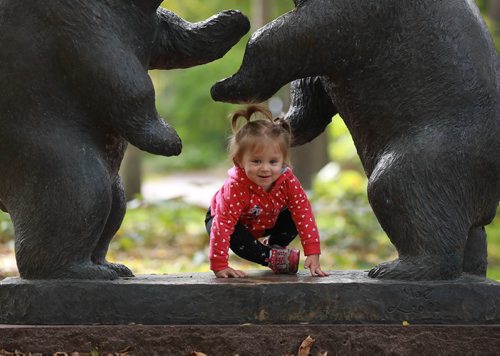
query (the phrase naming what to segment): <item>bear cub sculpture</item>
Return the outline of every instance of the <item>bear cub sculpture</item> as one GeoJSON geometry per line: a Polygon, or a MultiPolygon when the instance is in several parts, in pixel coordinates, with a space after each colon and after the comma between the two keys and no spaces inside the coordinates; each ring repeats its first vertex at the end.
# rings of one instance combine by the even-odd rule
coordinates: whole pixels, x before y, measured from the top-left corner
{"type": "Polygon", "coordinates": [[[134,275],[126,266],[107,262],[106,255],[110,241],[120,226],[126,210],[124,195],[118,171],[128,142],[147,152],[165,156],[178,155],[181,150],[181,142],[174,129],[159,116],[155,108],[154,88],[146,70],[184,68],[206,63],[222,57],[249,29],[249,20],[238,11],[224,11],[203,22],[191,23],[160,7],[161,0],[23,0],[2,0],[0,4],[0,124],[0,208],[10,214],[15,230],[15,254],[20,277],[28,279],[74,278],[79,279],[112,279],[134,275]]]}
{"type": "Polygon", "coordinates": [[[368,178],[368,198],[375,215],[399,254],[399,259],[376,266],[368,274],[374,278],[414,280],[443,280],[457,278],[464,272],[485,276],[487,264],[487,250],[485,226],[494,219],[500,196],[500,64],[489,33],[473,0],[395,0],[379,1],[357,0],[295,0],[295,8],[260,29],[249,40],[241,67],[236,74],[215,84],[211,90],[214,100],[237,103],[260,102],[266,100],[285,84],[292,82],[292,104],[287,116],[293,127],[296,145],[308,142],[324,130],[335,114],[339,113],[349,130],[368,178]]]}

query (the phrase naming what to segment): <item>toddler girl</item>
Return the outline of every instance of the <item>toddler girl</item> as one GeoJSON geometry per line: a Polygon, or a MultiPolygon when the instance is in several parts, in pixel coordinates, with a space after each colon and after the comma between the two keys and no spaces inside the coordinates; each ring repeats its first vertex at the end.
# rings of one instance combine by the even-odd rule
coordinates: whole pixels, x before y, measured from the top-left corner
{"type": "Polygon", "coordinates": [[[321,269],[319,261],[320,244],[318,231],[309,201],[297,178],[293,174],[289,166],[289,150],[291,139],[291,131],[289,123],[280,118],[273,120],[271,113],[267,109],[257,106],[250,106],[243,110],[235,112],[232,117],[233,136],[229,145],[229,153],[234,165],[229,171],[229,177],[213,197],[205,220],[207,231],[210,236],[210,267],[217,277],[221,278],[246,276],[243,271],[231,268],[228,263],[229,255],[229,248],[240,257],[271,268],[276,273],[297,273],[300,254],[299,250],[286,248],[299,233],[306,258],[304,265],[310,272],[312,276],[328,276],[321,269]],[[246,119],[246,123],[238,130],[237,123],[240,118],[246,119]],[[250,120],[257,113],[262,114],[266,119],[250,120]],[[270,236],[262,243],[258,239],[265,236],[270,236]]]}

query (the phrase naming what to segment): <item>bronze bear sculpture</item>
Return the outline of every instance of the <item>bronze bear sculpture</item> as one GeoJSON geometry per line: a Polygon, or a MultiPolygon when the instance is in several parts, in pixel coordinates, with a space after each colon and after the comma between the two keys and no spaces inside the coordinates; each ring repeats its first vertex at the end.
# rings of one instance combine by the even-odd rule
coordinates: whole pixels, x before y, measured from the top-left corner
{"type": "Polygon", "coordinates": [[[368,198],[376,217],[398,251],[399,259],[381,264],[369,270],[369,276],[376,278],[414,280],[444,280],[457,278],[464,272],[485,276],[487,264],[487,247],[484,227],[494,219],[500,196],[500,100],[499,61],[489,33],[474,2],[470,0],[386,0],[295,0],[295,8],[258,30],[249,40],[241,67],[236,74],[212,86],[213,100],[237,103],[262,102],[270,97],[285,84],[292,82],[292,103],[286,117],[292,122],[296,145],[308,142],[324,130],[334,114],[339,113],[349,130],[368,178],[368,198]]]}
{"type": "Polygon", "coordinates": [[[146,70],[193,67],[222,57],[249,29],[248,19],[238,11],[224,11],[203,22],[191,23],[160,7],[161,0],[2,0],[0,6],[0,133],[0,207],[10,214],[15,229],[15,252],[20,277],[30,279],[74,278],[79,279],[112,279],[134,275],[126,266],[106,262],[106,255],[110,241],[120,226],[126,210],[124,195],[118,171],[128,141],[146,152],[165,156],[178,155],[181,150],[181,142],[176,132],[158,114],[155,107],[154,88],[146,70]]]}

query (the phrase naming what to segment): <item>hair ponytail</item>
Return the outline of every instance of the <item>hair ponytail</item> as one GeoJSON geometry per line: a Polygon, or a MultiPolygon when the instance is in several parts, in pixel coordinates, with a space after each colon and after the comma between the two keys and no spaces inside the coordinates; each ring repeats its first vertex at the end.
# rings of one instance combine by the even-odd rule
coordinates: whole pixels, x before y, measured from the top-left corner
{"type": "Polygon", "coordinates": [[[232,131],[234,134],[239,131],[237,123],[238,123],[238,119],[242,117],[242,118],[246,119],[247,123],[251,121],[252,116],[258,113],[262,114],[267,120],[273,121],[272,117],[272,113],[266,108],[262,106],[256,105],[250,105],[245,108],[234,112],[231,116],[231,123],[232,131]]]}
{"type": "Polygon", "coordinates": [[[291,135],[292,131],[290,123],[282,116],[279,116],[273,120],[274,123],[280,126],[280,127],[291,135]]]}

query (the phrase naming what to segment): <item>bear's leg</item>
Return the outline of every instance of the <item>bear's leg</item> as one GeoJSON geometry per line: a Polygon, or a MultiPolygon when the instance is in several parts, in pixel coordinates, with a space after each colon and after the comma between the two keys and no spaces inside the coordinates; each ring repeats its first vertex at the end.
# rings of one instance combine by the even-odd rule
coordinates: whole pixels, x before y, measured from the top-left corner
{"type": "Polygon", "coordinates": [[[462,211],[456,202],[460,200],[455,193],[443,190],[453,188],[453,183],[442,176],[436,176],[436,167],[419,167],[416,157],[405,157],[397,161],[394,156],[384,159],[372,173],[368,188],[369,201],[382,227],[399,253],[399,258],[395,261],[383,263],[373,268],[369,273],[370,277],[377,278],[416,280],[451,279],[459,277],[462,272],[463,257],[468,229],[463,222],[467,220],[459,215],[462,211]]]}
{"type": "Polygon", "coordinates": [[[91,150],[72,150],[65,146],[62,152],[68,154],[45,160],[46,153],[42,152],[24,166],[30,168],[20,176],[29,175],[36,184],[18,184],[16,192],[6,204],[9,208],[14,226],[16,237],[15,249],[18,268],[22,278],[31,279],[54,279],[63,278],[86,279],[118,279],[117,273],[109,268],[92,263],[91,255],[108,219],[112,201],[109,174],[91,150]]]}
{"type": "Polygon", "coordinates": [[[487,268],[487,249],[486,232],[484,226],[474,227],[470,229],[464,253],[463,271],[469,273],[485,277],[487,268]]]}
{"type": "Polygon", "coordinates": [[[132,277],[134,276],[131,270],[124,265],[106,261],[106,256],[110,242],[121,225],[126,211],[126,201],[124,192],[120,177],[117,175],[112,186],[112,202],[111,211],[103,231],[92,255],[92,260],[95,264],[107,267],[115,271],[120,277],[132,277]]]}

